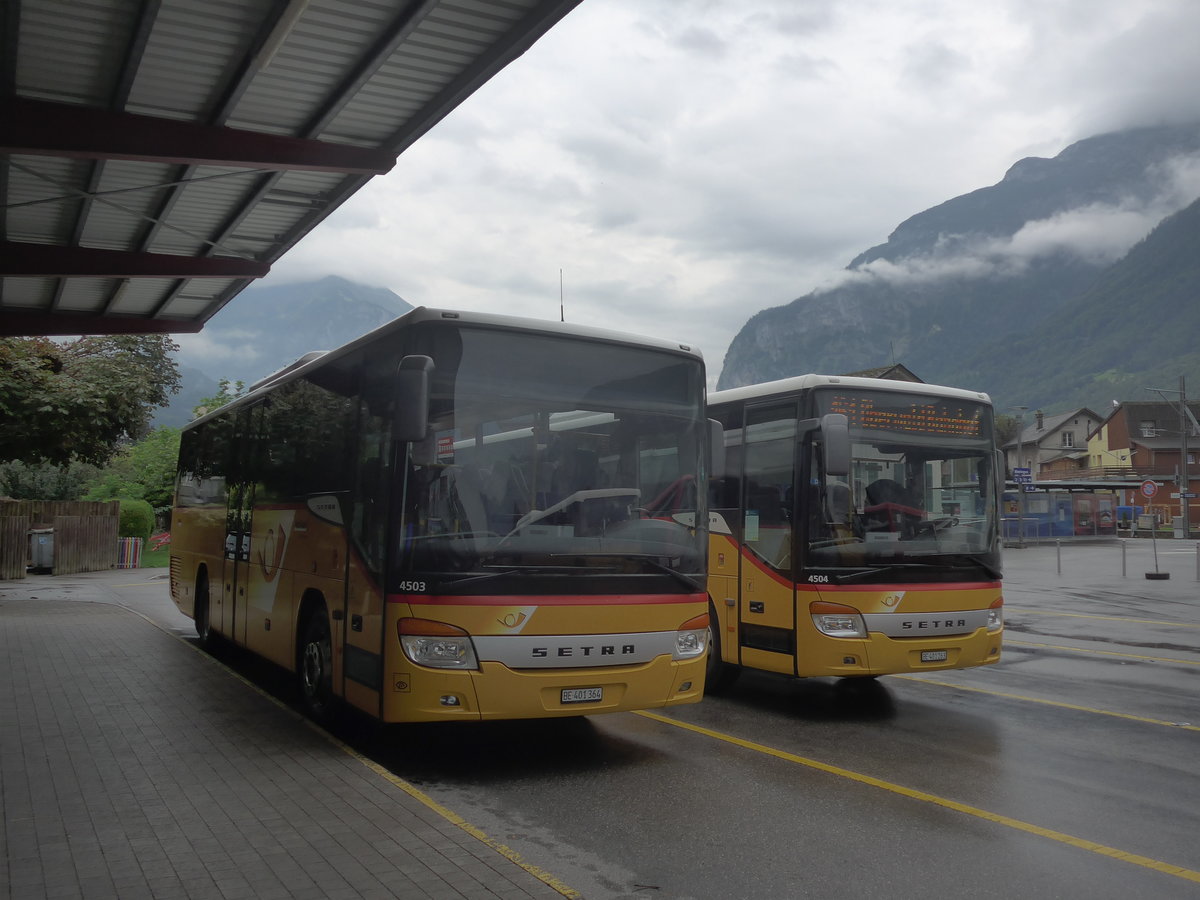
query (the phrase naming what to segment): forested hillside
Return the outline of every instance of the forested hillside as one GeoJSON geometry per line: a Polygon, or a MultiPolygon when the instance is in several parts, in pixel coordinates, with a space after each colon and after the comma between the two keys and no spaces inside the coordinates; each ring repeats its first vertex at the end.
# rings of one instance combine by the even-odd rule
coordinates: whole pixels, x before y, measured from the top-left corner
{"type": "Polygon", "coordinates": [[[926,380],[986,391],[1002,406],[1018,404],[1052,410],[1141,397],[1146,378],[1176,382],[1179,374],[1200,373],[1186,344],[1195,334],[1197,213],[1190,205],[1200,191],[1200,125],[1140,129],[1099,136],[1075,143],[1052,159],[1025,159],[1014,164],[1001,182],[940,204],[903,222],[883,245],[867,250],[851,262],[841,285],[762,312],[751,318],[731,343],[718,384],[724,388],[814,371],[840,373],[900,362],[926,380]],[[1155,336],[1173,331],[1168,345],[1155,346],[1155,336]]]}

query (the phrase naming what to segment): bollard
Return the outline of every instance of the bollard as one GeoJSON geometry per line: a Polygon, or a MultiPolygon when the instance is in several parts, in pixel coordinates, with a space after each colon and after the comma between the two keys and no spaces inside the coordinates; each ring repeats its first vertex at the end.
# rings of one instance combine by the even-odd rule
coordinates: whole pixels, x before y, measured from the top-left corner
{"type": "Polygon", "coordinates": [[[1200,542],[1196,546],[1196,580],[1200,583],[1200,542]]]}
{"type": "MultiPolygon", "coordinates": [[[[1126,577],[1126,541],[1122,540],[1121,542],[1122,556],[1122,578],[1126,577]]],[[[1200,551],[1198,551],[1198,559],[1200,559],[1200,551]]],[[[1198,572],[1200,572],[1200,568],[1198,568],[1198,572]]],[[[1200,548],[1199,544],[1197,548],[1200,548]]]]}
{"type": "Polygon", "coordinates": [[[1060,576],[1062,574],[1061,555],[1061,540],[1056,540],[1057,571],[1060,576]]]}

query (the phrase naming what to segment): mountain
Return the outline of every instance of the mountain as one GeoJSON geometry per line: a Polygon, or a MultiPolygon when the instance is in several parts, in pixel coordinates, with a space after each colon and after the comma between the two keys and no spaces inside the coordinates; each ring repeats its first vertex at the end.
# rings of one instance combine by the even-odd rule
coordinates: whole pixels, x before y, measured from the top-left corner
{"type": "Polygon", "coordinates": [[[1182,373],[1193,386],[1189,393],[1200,394],[1200,302],[1200,199],[1166,219],[1083,292],[1054,313],[1043,318],[1033,330],[1009,339],[988,342],[961,369],[965,383],[993,382],[1009,398],[1030,397],[1029,406],[1051,407],[1053,398],[1071,398],[1066,406],[1107,410],[1113,400],[1150,400],[1147,388],[1174,389],[1182,373]]]}
{"type": "Polygon", "coordinates": [[[158,410],[152,418],[151,427],[163,426],[180,427],[192,419],[192,412],[203,400],[218,395],[220,388],[218,381],[194,367],[177,363],[180,377],[180,391],[173,396],[169,405],[158,410]]]}
{"type": "Polygon", "coordinates": [[[1194,263],[1196,227],[1189,207],[1175,219],[1163,220],[1195,198],[1195,173],[1200,170],[1200,124],[1121,131],[1077,141],[1052,159],[1029,158],[1015,163],[999,183],[950,200],[901,222],[885,244],[867,250],[852,260],[838,286],[756,314],[732,341],[718,384],[721,389],[809,372],[848,373],[899,360],[927,381],[988,391],[1000,407],[1019,404],[1051,411],[1086,405],[1106,408],[1117,389],[1140,397],[1143,385],[1131,386],[1167,366],[1185,364],[1186,353],[1163,358],[1150,337],[1161,329],[1156,316],[1169,314],[1190,337],[1199,333],[1188,312],[1195,300],[1167,313],[1162,304],[1180,303],[1194,263]],[[1133,315],[1144,326],[1132,335],[1126,325],[1133,315]],[[1158,222],[1160,227],[1129,248],[1158,222]]]}
{"type": "Polygon", "coordinates": [[[210,344],[217,344],[227,351],[205,363],[192,363],[218,379],[240,380],[249,384],[266,376],[313,350],[332,350],[413,308],[390,290],[358,284],[336,276],[328,276],[317,281],[273,286],[251,286],[234,298],[205,325],[203,333],[210,344]]]}
{"type": "Polygon", "coordinates": [[[200,400],[218,393],[220,380],[241,381],[247,386],[291,363],[311,350],[332,350],[398,317],[413,307],[390,290],[358,284],[334,275],[312,282],[267,286],[255,285],[247,288],[210,319],[196,339],[186,336],[176,337],[182,348],[176,359],[181,371],[181,389],[170,405],[157,412],[153,424],[179,426],[191,420],[191,412],[200,400]]]}

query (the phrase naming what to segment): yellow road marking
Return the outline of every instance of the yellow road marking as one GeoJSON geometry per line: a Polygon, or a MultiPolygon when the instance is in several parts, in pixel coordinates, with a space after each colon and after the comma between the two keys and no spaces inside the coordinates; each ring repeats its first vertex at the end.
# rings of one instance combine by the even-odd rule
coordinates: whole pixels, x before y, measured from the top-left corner
{"type": "Polygon", "coordinates": [[[524,862],[518,852],[495,840],[451,810],[443,806],[408,782],[329,735],[313,723],[314,728],[329,738],[345,752],[398,788],[420,802],[433,811],[546,884],[562,896],[579,900],[583,895],[560,881],[554,876],[537,866],[524,862]]]}
{"type": "Polygon", "coordinates": [[[1200,731],[1200,726],[1173,722],[1066,703],[970,686],[950,683],[909,675],[898,675],[901,679],[1000,697],[1062,708],[1077,711],[1126,719],[1139,722],[1195,731],[1200,731]]]}
{"type": "Polygon", "coordinates": [[[1172,663],[1187,665],[1200,666],[1200,661],[1187,660],[1177,658],[1157,657],[1114,651],[1072,647],[1042,643],[1012,640],[1006,638],[1004,642],[1005,646],[1021,646],[1060,650],[1081,653],[1112,656],[1148,661],[1172,663]]]}
{"type": "Polygon", "coordinates": [[[1025,614],[1092,619],[1137,624],[1159,625],[1172,627],[1191,628],[1200,628],[1200,623],[1185,623],[1138,619],[1123,617],[1072,613],[1030,609],[1015,607],[1006,604],[1004,610],[1025,614]]]}
{"type": "Polygon", "coordinates": [[[939,806],[1074,847],[1194,882],[1200,883],[1200,872],[1124,851],[951,800],[791,753],[647,711],[638,711],[638,715],[753,751],[888,791],[906,797],[939,806]]]}

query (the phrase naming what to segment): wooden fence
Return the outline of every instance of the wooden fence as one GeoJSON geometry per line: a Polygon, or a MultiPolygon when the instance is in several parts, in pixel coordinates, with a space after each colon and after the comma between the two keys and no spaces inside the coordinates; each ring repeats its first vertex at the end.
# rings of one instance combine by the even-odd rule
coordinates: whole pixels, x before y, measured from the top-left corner
{"type": "Polygon", "coordinates": [[[117,561],[119,518],[119,501],[22,501],[0,500],[0,579],[16,579],[25,577],[26,567],[30,561],[30,532],[36,529],[53,529],[53,559],[51,574],[59,575],[115,568],[117,561]]]}

